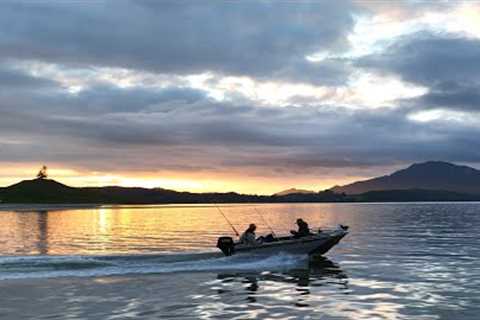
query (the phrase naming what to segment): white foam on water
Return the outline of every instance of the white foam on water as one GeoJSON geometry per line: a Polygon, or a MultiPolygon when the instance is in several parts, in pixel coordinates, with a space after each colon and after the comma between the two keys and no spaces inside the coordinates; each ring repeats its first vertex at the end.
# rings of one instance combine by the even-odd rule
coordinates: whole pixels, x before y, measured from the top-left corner
{"type": "Polygon", "coordinates": [[[219,257],[215,254],[209,253],[201,254],[178,254],[156,255],[108,256],[20,256],[0,257],[0,280],[19,279],[32,279],[62,277],[85,277],[139,274],[153,274],[187,272],[251,271],[280,271],[290,269],[304,265],[308,261],[308,257],[304,255],[295,255],[283,253],[268,256],[262,255],[241,254],[230,257],[219,257]]]}

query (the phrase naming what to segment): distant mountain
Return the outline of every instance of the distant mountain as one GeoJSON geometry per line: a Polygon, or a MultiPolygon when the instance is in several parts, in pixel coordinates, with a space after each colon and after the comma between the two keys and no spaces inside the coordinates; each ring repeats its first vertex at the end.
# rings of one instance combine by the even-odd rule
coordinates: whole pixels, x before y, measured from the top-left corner
{"type": "Polygon", "coordinates": [[[405,169],[394,172],[393,174],[354,183],[343,186],[337,186],[330,189],[336,193],[345,193],[349,195],[360,194],[372,191],[419,189],[426,190],[437,190],[448,191],[458,193],[480,195],[480,171],[467,166],[461,166],[446,162],[436,161],[430,161],[422,163],[416,163],[405,169]]]}
{"type": "Polygon", "coordinates": [[[282,196],[292,194],[313,194],[317,192],[309,190],[292,188],[273,194],[276,196],[282,196]]]}

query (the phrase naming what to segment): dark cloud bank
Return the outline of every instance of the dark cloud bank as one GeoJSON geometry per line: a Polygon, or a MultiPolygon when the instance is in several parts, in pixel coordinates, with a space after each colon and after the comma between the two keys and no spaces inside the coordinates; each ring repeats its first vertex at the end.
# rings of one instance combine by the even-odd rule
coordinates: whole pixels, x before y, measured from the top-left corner
{"type": "Polygon", "coordinates": [[[480,111],[479,89],[480,85],[480,40],[468,38],[451,34],[435,34],[424,32],[419,32],[400,39],[380,54],[363,58],[356,62],[358,66],[374,70],[381,73],[388,73],[396,75],[409,82],[430,88],[430,92],[414,101],[419,108],[443,108],[470,111],[480,111]]]}
{"type": "Polygon", "coordinates": [[[479,107],[480,41],[456,35],[425,33],[412,34],[399,39],[381,53],[349,61],[331,59],[315,64],[305,61],[305,55],[323,50],[337,53],[349,49],[345,38],[354,26],[353,14],[359,12],[357,6],[345,1],[337,2],[323,1],[276,5],[271,2],[240,2],[209,5],[191,2],[120,1],[77,5],[5,2],[0,5],[0,150],[3,161],[54,161],[79,166],[113,170],[138,169],[154,170],[159,168],[207,170],[244,167],[313,171],[319,168],[343,168],[393,165],[432,159],[466,162],[480,162],[480,152],[476,147],[480,128],[440,120],[424,123],[409,120],[408,113],[436,108],[466,111],[476,115],[479,107]],[[63,68],[118,67],[172,75],[208,72],[227,75],[244,75],[257,79],[270,79],[332,85],[344,85],[351,68],[397,76],[405,81],[429,88],[429,92],[419,98],[398,101],[397,108],[352,110],[339,106],[321,104],[305,107],[265,107],[247,99],[223,102],[215,101],[200,89],[175,86],[160,89],[138,85],[127,89],[97,82],[73,95],[55,81],[33,76],[14,65],[23,61],[37,61],[57,64],[63,68]]]}
{"type": "Polygon", "coordinates": [[[162,73],[189,74],[214,70],[219,73],[251,76],[267,79],[288,79],[332,83],[337,83],[345,78],[346,74],[341,65],[331,61],[321,64],[307,64],[303,56],[326,48],[338,50],[346,46],[346,37],[355,22],[349,12],[355,8],[347,1],[332,2],[326,1],[305,2],[297,4],[287,2],[280,4],[267,1],[252,1],[209,3],[174,1],[124,1],[120,0],[92,3],[81,2],[76,4],[16,2],[3,2],[0,16],[1,52],[4,57],[39,60],[70,65],[124,67],[162,73]]]}

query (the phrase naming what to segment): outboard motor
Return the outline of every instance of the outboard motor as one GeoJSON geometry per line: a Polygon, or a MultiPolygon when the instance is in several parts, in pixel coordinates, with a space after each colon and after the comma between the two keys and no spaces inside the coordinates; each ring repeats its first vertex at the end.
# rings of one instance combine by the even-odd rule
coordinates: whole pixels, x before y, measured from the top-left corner
{"type": "Polygon", "coordinates": [[[217,246],[225,255],[226,256],[231,256],[234,252],[234,242],[232,238],[233,237],[224,236],[223,237],[219,237],[217,241],[217,246]]]}

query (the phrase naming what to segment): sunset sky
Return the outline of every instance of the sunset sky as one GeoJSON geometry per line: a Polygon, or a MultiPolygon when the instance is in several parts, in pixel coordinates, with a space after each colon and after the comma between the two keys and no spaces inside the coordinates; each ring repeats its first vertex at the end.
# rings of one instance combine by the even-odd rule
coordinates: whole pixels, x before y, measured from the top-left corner
{"type": "Polygon", "coordinates": [[[14,0],[0,2],[0,187],[34,176],[43,163],[48,166],[52,178],[73,186],[113,185],[155,187],[194,191],[233,191],[268,194],[292,187],[319,190],[360,179],[384,174],[415,162],[430,160],[443,160],[480,167],[480,1],[230,1],[37,1],[27,2],[14,0]]]}

